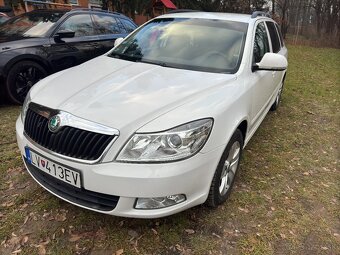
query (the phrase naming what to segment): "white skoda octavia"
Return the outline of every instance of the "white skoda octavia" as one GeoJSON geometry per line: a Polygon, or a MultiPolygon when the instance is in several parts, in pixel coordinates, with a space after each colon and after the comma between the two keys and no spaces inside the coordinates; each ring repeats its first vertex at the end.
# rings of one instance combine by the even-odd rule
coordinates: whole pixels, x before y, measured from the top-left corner
{"type": "Polygon", "coordinates": [[[117,39],[115,48],[108,53],[80,65],[52,75],[42,80],[33,87],[25,100],[21,114],[16,123],[18,144],[26,167],[31,176],[44,188],[56,196],[78,206],[98,212],[125,217],[155,218],[173,214],[203,203],[215,207],[227,200],[233,186],[244,146],[246,145],[270,109],[275,110],[279,104],[287,66],[287,51],[277,24],[262,13],[257,12],[252,15],[194,12],[177,12],[155,18],[132,33],[124,40],[117,39]]]}

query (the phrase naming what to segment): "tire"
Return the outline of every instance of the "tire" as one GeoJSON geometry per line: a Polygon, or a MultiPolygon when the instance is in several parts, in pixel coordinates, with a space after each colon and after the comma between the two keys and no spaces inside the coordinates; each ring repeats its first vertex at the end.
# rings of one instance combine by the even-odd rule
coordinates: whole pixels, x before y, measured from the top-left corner
{"type": "Polygon", "coordinates": [[[231,138],[225,150],[222,155],[219,163],[214,175],[211,185],[209,193],[206,204],[211,207],[216,207],[221,204],[227,200],[230,194],[236,178],[242,153],[243,147],[243,136],[240,130],[238,128],[231,138]]]}
{"type": "Polygon", "coordinates": [[[270,111],[276,111],[278,108],[280,104],[281,100],[282,93],[284,84],[284,80],[283,80],[280,87],[277,95],[275,100],[270,109],[270,111]]]}
{"type": "Polygon", "coordinates": [[[22,104],[30,88],[37,82],[43,78],[47,76],[47,72],[42,66],[35,62],[31,61],[22,61],[13,65],[11,69],[9,70],[6,81],[5,86],[6,93],[9,100],[13,103],[22,104]]]}

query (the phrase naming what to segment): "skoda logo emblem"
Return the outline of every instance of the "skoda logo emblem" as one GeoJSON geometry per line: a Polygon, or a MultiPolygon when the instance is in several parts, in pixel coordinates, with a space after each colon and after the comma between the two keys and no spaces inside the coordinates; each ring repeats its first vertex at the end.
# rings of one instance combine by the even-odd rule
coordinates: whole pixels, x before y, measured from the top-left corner
{"type": "Polygon", "coordinates": [[[51,132],[55,132],[58,131],[59,127],[60,127],[61,121],[60,117],[57,115],[50,117],[48,124],[48,127],[51,132]]]}

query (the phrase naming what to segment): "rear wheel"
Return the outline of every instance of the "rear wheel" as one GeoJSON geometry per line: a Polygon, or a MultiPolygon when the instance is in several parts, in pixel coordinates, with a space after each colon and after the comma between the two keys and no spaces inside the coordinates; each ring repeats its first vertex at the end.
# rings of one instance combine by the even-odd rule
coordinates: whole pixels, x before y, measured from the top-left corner
{"type": "Polygon", "coordinates": [[[277,110],[280,104],[281,100],[282,93],[284,84],[284,81],[283,81],[280,87],[274,102],[270,109],[272,111],[273,111],[277,110]]]}
{"type": "Polygon", "coordinates": [[[235,181],[235,178],[239,167],[239,163],[241,158],[243,145],[243,138],[242,134],[240,130],[236,130],[229,142],[221,158],[215,173],[212,181],[208,198],[206,202],[207,206],[216,207],[226,201],[230,194],[235,181]]]}
{"type": "Polygon", "coordinates": [[[15,64],[10,70],[7,76],[6,85],[6,91],[8,99],[12,102],[18,104],[22,104],[30,88],[37,82],[43,78],[47,76],[46,70],[40,65],[35,62],[31,61],[23,61],[15,64]]]}

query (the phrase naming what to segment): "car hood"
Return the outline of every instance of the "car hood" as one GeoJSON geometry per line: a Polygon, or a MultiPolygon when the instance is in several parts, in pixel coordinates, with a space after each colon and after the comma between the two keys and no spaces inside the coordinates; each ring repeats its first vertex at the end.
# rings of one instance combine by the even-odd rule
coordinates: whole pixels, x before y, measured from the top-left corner
{"type": "Polygon", "coordinates": [[[48,77],[34,86],[31,92],[31,97],[33,102],[55,109],[63,110],[79,117],[121,130],[130,125],[136,129],[158,117],[198,97],[203,97],[206,91],[225,85],[230,81],[235,79],[236,75],[201,72],[170,68],[144,63],[138,63],[112,58],[105,56],[100,56],[81,65],[63,71],[48,77]]]}

